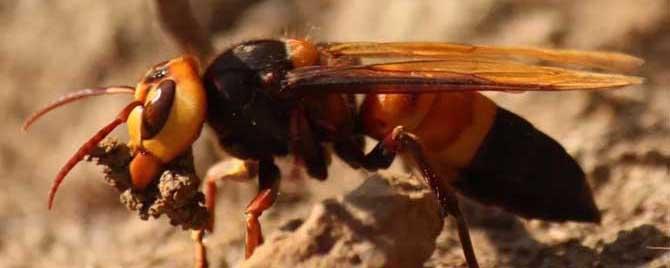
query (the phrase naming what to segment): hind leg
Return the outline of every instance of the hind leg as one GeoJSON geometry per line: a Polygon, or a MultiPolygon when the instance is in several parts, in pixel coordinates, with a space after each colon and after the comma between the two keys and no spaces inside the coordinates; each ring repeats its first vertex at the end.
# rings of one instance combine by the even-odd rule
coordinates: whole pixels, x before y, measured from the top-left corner
{"type": "Polygon", "coordinates": [[[371,169],[388,167],[398,152],[408,154],[418,167],[422,174],[426,182],[436,196],[441,208],[441,215],[445,217],[450,214],[456,219],[459,237],[461,244],[469,268],[479,268],[471,241],[467,224],[461,212],[458,201],[455,189],[442,178],[435,172],[426,159],[419,141],[414,135],[406,131],[399,125],[381,141],[370,153],[366,155],[366,166],[371,169]]]}

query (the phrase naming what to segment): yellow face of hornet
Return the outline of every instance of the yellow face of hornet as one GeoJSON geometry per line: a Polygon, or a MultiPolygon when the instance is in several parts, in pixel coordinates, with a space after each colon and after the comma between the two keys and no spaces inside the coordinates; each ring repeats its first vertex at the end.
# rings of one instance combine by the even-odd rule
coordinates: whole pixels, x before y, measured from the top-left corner
{"type": "Polygon", "coordinates": [[[197,63],[192,57],[180,57],[154,67],[137,86],[135,90],[135,100],[141,102],[143,106],[136,106],[131,112],[127,120],[130,139],[129,145],[136,150],[144,151],[159,159],[164,163],[169,162],[189,148],[199,135],[206,116],[206,96],[199,76],[197,63]]]}
{"type": "Polygon", "coordinates": [[[134,100],[123,109],[114,120],[106,125],[80,147],[78,151],[65,163],[55,178],[49,193],[49,208],[51,208],[58,187],[70,170],[88,154],[91,150],[120,124],[127,122],[130,139],[129,145],[133,150],[133,159],[130,164],[130,172],[133,189],[142,190],[163,170],[163,166],[188,150],[200,134],[206,115],[207,108],[206,94],[200,79],[197,60],[189,56],[184,56],[154,66],[145,76],[135,88],[125,86],[100,88],[88,88],[71,93],[50,104],[29,117],[25,122],[23,127],[26,131],[34,122],[45,114],[59,107],[77,100],[92,96],[118,94],[134,94],[134,100]]]}
{"type": "Polygon", "coordinates": [[[157,65],[149,71],[136,87],[134,96],[135,100],[143,104],[132,109],[128,117],[127,122],[130,139],[129,144],[135,153],[130,168],[133,185],[136,189],[144,189],[161,170],[162,165],[169,162],[187,150],[200,134],[206,115],[206,97],[198,71],[198,63],[192,57],[180,57],[157,65]]]}

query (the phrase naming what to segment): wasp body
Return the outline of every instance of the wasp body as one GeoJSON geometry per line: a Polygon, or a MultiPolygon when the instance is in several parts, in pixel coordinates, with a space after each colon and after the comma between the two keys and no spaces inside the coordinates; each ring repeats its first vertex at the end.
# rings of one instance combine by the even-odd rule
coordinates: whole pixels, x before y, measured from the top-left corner
{"type": "Polygon", "coordinates": [[[569,64],[615,71],[630,71],[641,64],[641,60],[624,54],[531,48],[471,46],[442,43],[335,43],[313,44],[304,40],[289,39],[285,40],[257,40],[241,43],[221,53],[200,76],[196,61],[189,57],[178,58],[157,65],[150,70],[135,88],[107,88],[73,94],[39,112],[27,121],[26,126],[51,109],[84,96],[118,93],[133,93],[136,99],[114,121],[89,140],[59,173],[52,189],[50,203],[57,187],[67,173],[88,151],[117,125],[127,120],[134,156],[130,169],[134,189],[143,190],[162,170],[164,165],[187,150],[199,135],[204,121],[213,129],[220,145],[238,161],[237,165],[215,166],[208,173],[205,182],[206,205],[212,214],[215,210],[216,181],[221,180],[247,180],[258,175],[259,192],[247,208],[247,258],[262,241],[258,218],[275,200],[281,175],[273,159],[292,154],[313,178],[326,179],[330,153],[323,145],[332,144],[334,153],[354,168],[374,170],[388,167],[398,153],[404,156],[420,171],[440,202],[443,216],[452,215],[457,219],[459,235],[469,267],[478,267],[466,225],[458,207],[457,192],[491,206],[498,206],[525,217],[549,220],[599,222],[600,216],[582,170],[562,146],[522,118],[500,107],[477,91],[551,91],[611,88],[641,83],[640,77],[583,71],[526,63],[517,58],[534,59],[556,64],[569,64]],[[379,141],[372,151],[364,152],[364,140],[366,136],[379,141]],[[353,94],[365,94],[361,105],[356,105],[353,94]],[[365,59],[387,60],[380,63],[363,63],[365,59]]]}

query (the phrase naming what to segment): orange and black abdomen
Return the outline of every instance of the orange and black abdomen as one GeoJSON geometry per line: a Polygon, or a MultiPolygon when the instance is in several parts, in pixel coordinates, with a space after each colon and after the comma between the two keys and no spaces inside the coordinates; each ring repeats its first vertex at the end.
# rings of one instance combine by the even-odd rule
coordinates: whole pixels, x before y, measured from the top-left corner
{"type": "Polygon", "coordinates": [[[418,137],[428,161],[444,181],[453,185],[465,195],[487,205],[498,206],[525,217],[552,220],[599,221],[600,216],[582,170],[573,158],[554,140],[537,129],[526,120],[500,107],[483,95],[472,92],[410,95],[395,94],[367,96],[361,108],[361,119],[365,134],[380,140],[396,126],[401,125],[409,132],[418,137]]]}

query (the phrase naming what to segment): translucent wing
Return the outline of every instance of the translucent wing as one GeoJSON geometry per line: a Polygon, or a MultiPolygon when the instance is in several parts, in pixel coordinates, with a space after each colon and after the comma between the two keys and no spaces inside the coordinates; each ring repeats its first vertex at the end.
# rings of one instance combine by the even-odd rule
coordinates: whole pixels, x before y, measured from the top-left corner
{"type": "Polygon", "coordinates": [[[459,91],[555,91],[599,89],[620,87],[641,83],[643,79],[635,76],[581,71],[563,68],[532,65],[509,61],[474,59],[470,57],[459,57],[453,56],[448,59],[393,62],[388,63],[346,66],[320,66],[300,68],[290,71],[287,75],[284,89],[287,93],[307,94],[314,91],[321,92],[362,93],[413,93],[459,91]]]}
{"type": "Polygon", "coordinates": [[[644,63],[642,59],[625,54],[609,52],[551,49],[528,47],[511,47],[481,46],[446,43],[414,42],[381,43],[367,42],[350,42],[348,43],[328,43],[320,44],[319,48],[334,57],[347,56],[362,58],[403,58],[426,59],[446,59],[467,57],[473,60],[483,60],[487,59],[500,60],[539,60],[559,64],[568,64],[621,72],[629,72],[634,71],[644,63]]]}

